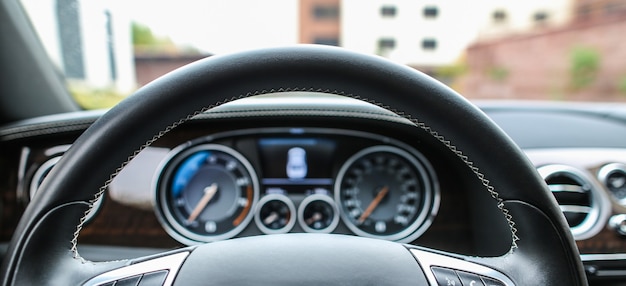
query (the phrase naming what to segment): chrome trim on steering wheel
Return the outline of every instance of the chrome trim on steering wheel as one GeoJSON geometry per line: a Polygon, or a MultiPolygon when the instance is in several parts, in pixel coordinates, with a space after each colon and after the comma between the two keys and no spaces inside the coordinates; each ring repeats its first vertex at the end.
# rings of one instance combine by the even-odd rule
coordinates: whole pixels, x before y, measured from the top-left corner
{"type": "MultiPolygon", "coordinates": [[[[430,285],[439,285],[432,269],[435,268],[444,268],[459,273],[466,273],[475,275],[478,278],[484,281],[487,279],[496,282],[500,282],[500,285],[507,286],[514,286],[515,284],[505,275],[493,269],[477,264],[457,258],[413,248],[408,249],[421,265],[430,285]]],[[[480,286],[484,284],[476,284],[480,286]]],[[[453,285],[452,283],[447,285],[453,285]]]]}
{"type": "Polygon", "coordinates": [[[82,285],[89,286],[96,286],[111,283],[110,285],[114,285],[116,281],[136,277],[140,280],[145,275],[162,271],[166,272],[162,285],[167,286],[172,285],[177,273],[190,252],[185,251],[141,262],[107,272],[90,279],[82,285]]]}

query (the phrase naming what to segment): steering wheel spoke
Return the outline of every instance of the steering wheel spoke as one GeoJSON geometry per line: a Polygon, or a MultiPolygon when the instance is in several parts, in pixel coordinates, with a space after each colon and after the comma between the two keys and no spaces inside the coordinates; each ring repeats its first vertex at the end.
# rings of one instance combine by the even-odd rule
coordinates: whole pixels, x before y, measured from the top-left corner
{"type": "Polygon", "coordinates": [[[506,275],[494,269],[487,266],[466,260],[459,256],[415,247],[409,247],[409,249],[423,269],[426,277],[431,285],[447,286],[452,285],[493,286],[511,286],[515,285],[506,275]]]}
{"type": "Polygon", "coordinates": [[[284,234],[268,237],[252,237],[219,242],[179,250],[134,261],[129,261],[127,265],[104,273],[90,279],[83,286],[106,286],[127,283],[134,285],[222,285],[226,284],[251,285],[318,285],[320,281],[330,281],[344,285],[363,285],[369,283],[380,285],[436,285],[511,286],[515,285],[505,274],[493,268],[466,259],[462,256],[408,245],[402,245],[385,241],[366,238],[320,234],[284,234]],[[175,280],[180,271],[180,278],[175,280]]]}
{"type": "Polygon", "coordinates": [[[132,261],[127,265],[117,269],[106,272],[90,279],[82,285],[89,286],[101,286],[126,285],[148,286],[153,285],[160,285],[167,286],[172,285],[175,278],[181,266],[190,253],[190,250],[178,250],[173,253],[162,254],[137,261],[132,261]]]}

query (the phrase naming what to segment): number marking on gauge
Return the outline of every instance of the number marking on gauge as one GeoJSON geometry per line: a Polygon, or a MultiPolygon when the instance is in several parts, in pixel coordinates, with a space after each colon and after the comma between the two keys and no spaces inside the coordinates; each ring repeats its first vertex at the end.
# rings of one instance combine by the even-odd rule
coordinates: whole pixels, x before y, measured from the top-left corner
{"type": "Polygon", "coordinates": [[[212,233],[216,231],[217,229],[217,224],[213,221],[207,221],[205,224],[205,229],[208,233],[212,233]]]}
{"type": "Polygon", "coordinates": [[[250,211],[251,203],[251,201],[250,201],[253,196],[253,190],[251,185],[248,185],[246,190],[247,194],[248,203],[245,205],[243,210],[239,215],[233,222],[233,226],[239,226],[247,216],[250,211]]]}

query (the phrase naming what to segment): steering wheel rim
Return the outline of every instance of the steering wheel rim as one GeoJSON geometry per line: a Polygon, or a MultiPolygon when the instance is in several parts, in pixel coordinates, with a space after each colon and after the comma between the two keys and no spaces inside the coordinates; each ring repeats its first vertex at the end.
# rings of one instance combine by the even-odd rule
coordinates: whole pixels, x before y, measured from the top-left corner
{"type": "Polygon", "coordinates": [[[518,147],[483,113],[457,93],[425,75],[410,68],[391,63],[381,58],[354,53],[338,48],[303,45],[283,48],[264,49],[208,58],[177,70],[147,85],[102,116],[73,144],[41,186],[44,191],[31,202],[17,227],[2,265],[2,285],[27,283],[76,284],[105,271],[124,266],[128,261],[89,263],[81,260],[76,251],[76,239],[84,216],[95,196],[104,190],[116,173],[142,149],[149,145],[168,131],[198,114],[229,101],[265,93],[291,91],[307,91],[331,93],[363,100],[389,109],[411,120],[420,129],[435,137],[469,167],[494,198],[510,225],[513,244],[510,251],[501,257],[463,257],[464,260],[482,264],[506,274],[514,284],[585,285],[586,279],[576,246],[565,221],[543,181],[518,147]],[[68,269],[76,273],[67,277],[59,274],[68,269]]]}

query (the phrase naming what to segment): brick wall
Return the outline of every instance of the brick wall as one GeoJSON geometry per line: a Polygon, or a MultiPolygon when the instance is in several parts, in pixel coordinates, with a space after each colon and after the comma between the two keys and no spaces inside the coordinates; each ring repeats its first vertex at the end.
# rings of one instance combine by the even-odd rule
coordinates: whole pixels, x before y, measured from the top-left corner
{"type": "Polygon", "coordinates": [[[590,21],[576,22],[564,27],[538,31],[525,35],[518,35],[491,41],[476,43],[468,48],[466,57],[468,72],[456,83],[461,93],[470,98],[505,98],[573,100],[611,100],[626,101],[626,94],[618,87],[626,81],[626,28],[626,15],[622,14],[590,21]],[[577,89],[572,82],[571,70],[573,50],[577,47],[595,51],[599,56],[599,66],[591,85],[577,89]]]}

